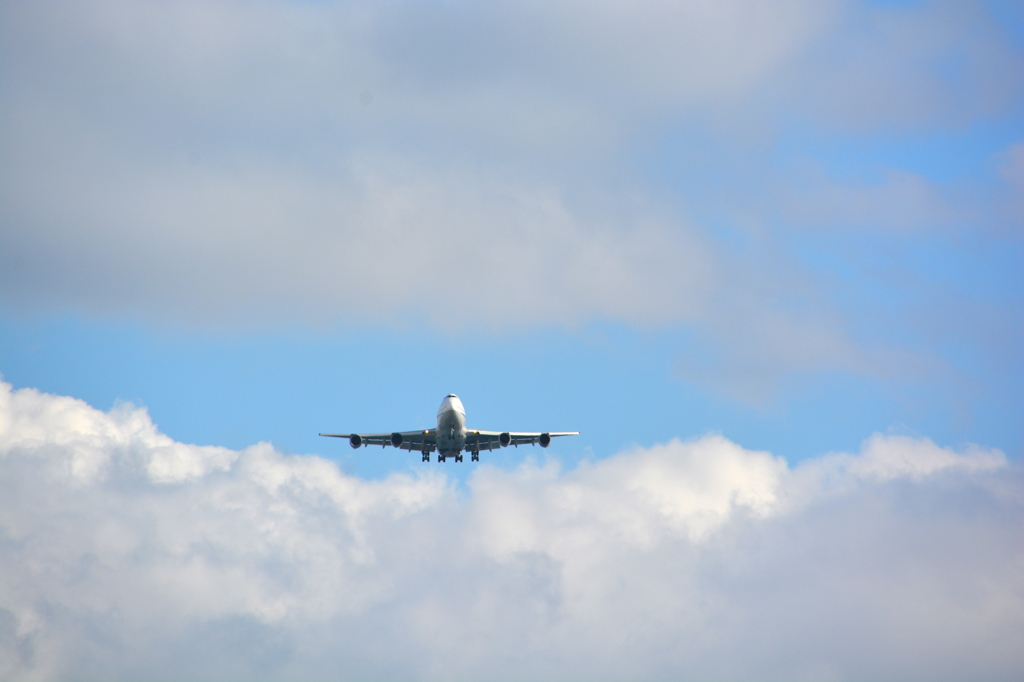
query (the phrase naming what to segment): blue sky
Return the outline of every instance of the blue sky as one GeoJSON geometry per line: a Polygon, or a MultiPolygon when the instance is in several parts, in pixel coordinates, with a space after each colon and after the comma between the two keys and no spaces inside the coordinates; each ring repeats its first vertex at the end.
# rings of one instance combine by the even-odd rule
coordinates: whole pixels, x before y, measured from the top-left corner
{"type": "Polygon", "coordinates": [[[1022,399],[1021,151],[1021,19],[1014,5],[794,4],[763,27],[723,12],[702,17],[724,37],[682,48],[658,22],[687,22],[685,12],[557,11],[500,5],[488,10],[422,3],[378,11],[354,49],[335,41],[358,26],[356,6],[270,4],[221,37],[216,27],[241,9],[232,5],[184,6],[161,20],[158,12],[100,4],[77,27],[68,8],[49,17],[11,8],[7,43],[2,371],[10,383],[83,397],[102,408],[124,400],[148,406],[158,424],[181,441],[233,446],[268,439],[289,451],[347,457],[309,431],[418,427],[447,391],[465,393],[473,419],[526,421],[507,428],[581,428],[585,436],[563,449],[569,459],[717,431],[795,459],[854,446],[875,431],[920,433],[950,444],[978,441],[1019,457],[1024,437],[1015,416],[1022,399]],[[249,41],[269,41],[265,57],[253,58],[249,41]],[[544,41],[561,29],[576,49],[544,41]]]}
{"type": "MultiPolygon", "coordinates": [[[[100,0],[6,5],[0,10],[0,372],[11,389],[8,444],[37,429],[70,434],[53,456],[76,462],[77,424],[101,424],[110,463],[126,441],[159,464],[165,435],[182,454],[176,474],[151,463],[149,487],[171,480],[216,495],[219,466],[247,477],[218,447],[265,464],[264,442],[299,471],[324,458],[370,497],[392,489],[404,501],[406,475],[432,515],[452,504],[481,505],[484,489],[528,507],[572,483],[602,491],[618,462],[678,460],[702,472],[696,452],[739,453],[732,490],[755,517],[776,518],[758,495],[805,495],[807,482],[841,461],[853,498],[823,503],[836,519],[888,494],[862,481],[903,481],[912,499],[947,500],[920,477],[941,469],[1019,481],[1024,428],[1024,13],[1018,3],[698,2],[680,4],[234,1],[157,3],[100,0]],[[354,450],[317,432],[404,430],[431,426],[443,395],[460,394],[472,426],[506,430],[580,430],[550,447],[486,454],[494,468],[430,464],[393,450],[354,450]],[[80,422],[48,422],[62,395],[84,401],[80,422]],[[786,473],[762,478],[765,451],[785,463],[786,473]]],[[[861,669],[839,650],[831,661],[773,668],[779,675],[888,677],[897,668],[861,669]]],[[[693,669],[721,679],[763,669],[763,657],[731,670],[697,657],[650,668],[651,679],[693,669]]],[[[400,675],[421,678],[483,674],[441,658],[409,662],[400,675]]],[[[61,483],[17,469],[18,495],[54,494],[61,483]]],[[[509,554],[490,547],[480,589],[498,588],[509,554]]],[[[157,659],[142,652],[133,664],[95,662],[100,678],[143,671],[157,659]]],[[[314,674],[321,659],[283,654],[282,674],[314,674]]],[[[272,628],[277,617],[230,607],[221,615],[272,628]]],[[[996,657],[989,678],[1020,672],[1020,659],[996,657]]],[[[577,654],[608,640],[569,629],[577,654]]],[[[571,565],[546,545],[524,543],[556,568],[571,565]]],[[[20,634],[38,617],[10,604],[20,634]]],[[[525,676],[572,670],[573,654],[562,667],[517,669],[525,676]]],[[[977,579],[995,564],[995,551],[978,557],[977,579]]],[[[248,669],[238,667],[195,669],[196,677],[248,669]]],[[[688,520],[683,526],[688,543],[705,542],[688,520]]],[[[743,573],[747,556],[719,558],[743,573]]],[[[928,669],[911,660],[899,663],[929,679],[928,669]]],[[[385,670],[371,660],[355,677],[385,670]]],[[[425,594],[443,605],[460,596],[425,594]]],[[[914,517],[895,501],[894,518],[914,517]]]]}
{"type": "MultiPolygon", "coordinates": [[[[373,477],[422,465],[401,452],[368,450],[354,452],[344,443],[317,438],[319,431],[344,430],[352,419],[370,433],[429,425],[447,385],[462,394],[473,423],[485,428],[580,429],[584,434],[574,442],[557,444],[557,457],[568,465],[582,458],[604,458],[632,444],[648,446],[676,437],[691,438],[718,431],[751,448],[783,453],[791,462],[833,451],[854,451],[871,432],[923,435],[948,444],[995,442],[1011,455],[1020,432],[1010,403],[1002,409],[973,410],[966,400],[928,395],[928,386],[885,385],[878,381],[839,372],[790,381],[768,405],[746,405],[683,380],[677,368],[682,350],[695,346],[685,333],[631,331],[623,326],[595,325],[572,332],[550,329],[498,339],[469,335],[454,339],[414,332],[396,333],[383,327],[336,332],[232,335],[145,329],[125,323],[91,323],[69,318],[4,326],[4,356],[19,359],[4,379],[13,384],[78,397],[107,410],[121,400],[147,407],[160,428],[178,441],[240,448],[265,440],[290,453],[317,453],[337,461],[346,470],[373,477]]],[[[493,457],[504,466],[515,466],[529,450],[493,457]]]]}

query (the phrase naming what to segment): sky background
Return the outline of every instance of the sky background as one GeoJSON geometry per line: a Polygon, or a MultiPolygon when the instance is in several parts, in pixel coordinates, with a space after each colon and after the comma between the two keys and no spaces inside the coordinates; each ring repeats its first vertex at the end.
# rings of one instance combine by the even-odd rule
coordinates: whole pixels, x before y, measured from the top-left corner
{"type": "Polygon", "coordinates": [[[1016,2],[357,3],[264,1],[0,3],[0,524],[0,676],[13,679],[455,678],[650,679],[1020,679],[1024,614],[1024,487],[1024,12],[1016,2]],[[426,464],[396,450],[357,450],[316,433],[426,429],[447,392],[462,397],[471,427],[504,430],[581,430],[549,447],[487,453],[480,464],[426,464]]]}

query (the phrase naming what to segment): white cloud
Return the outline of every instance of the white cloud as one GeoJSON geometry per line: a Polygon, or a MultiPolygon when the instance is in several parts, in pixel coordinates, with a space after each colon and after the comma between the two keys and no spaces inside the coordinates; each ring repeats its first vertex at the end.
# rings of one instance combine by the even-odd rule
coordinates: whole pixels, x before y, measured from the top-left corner
{"type": "Polygon", "coordinates": [[[933,131],[1012,111],[1020,95],[1020,58],[981,9],[934,6],[896,9],[797,0],[760,6],[744,2],[646,3],[480,3],[127,2],[105,0],[4,5],[0,19],[0,192],[0,303],[9,310],[119,316],[148,322],[234,328],[331,327],[372,323],[423,325],[446,332],[575,326],[598,320],[652,327],[687,327],[722,358],[684,374],[748,402],[765,403],[785,374],[826,370],[888,376],[895,363],[878,359],[889,326],[871,320],[869,333],[855,338],[848,301],[861,295],[849,284],[834,296],[819,293],[836,284],[806,267],[799,249],[778,236],[797,224],[879,224],[896,231],[954,221],[942,191],[915,174],[894,170],[882,188],[817,183],[784,203],[781,226],[764,228],[781,211],[773,189],[804,183],[804,174],[777,181],[772,149],[786,129],[933,131]],[[737,206],[759,225],[762,238],[742,255],[716,230],[735,226],[737,206]],[[635,161],[680,134],[699,143],[654,161],[655,171],[635,161]]]}
{"type": "MultiPolygon", "coordinates": [[[[465,291],[478,319],[495,326],[561,323],[598,318],[663,323],[690,322],[731,296],[728,271],[701,228],[688,223],[662,198],[618,177],[619,152],[634,139],[701,110],[713,112],[707,133],[729,141],[765,126],[762,92],[817,72],[805,62],[821,41],[852,41],[834,23],[844,12],[821,2],[792,2],[760,8],[737,2],[631,5],[581,3],[470,6],[291,3],[128,3],[111,2],[15,5],[4,9],[5,95],[2,108],[3,294],[8,303],[186,320],[204,324],[262,320],[318,324],[371,315],[385,320],[414,311],[441,327],[460,325],[433,308],[454,278],[475,283],[465,291]]],[[[915,82],[959,35],[950,13],[926,12],[930,29],[907,69],[915,82]]],[[[884,59],[913,29],[887,14],[873,15],[884,59]]],[[[981,51],[983,64],[1004,63],[995,47],[981,51]]],[[[876,72],[852,57],[845,68],[876,72]]],[[[904,97],[872,98],[881,106],[904,97]]]]}
{"type": "Polygon", "coordinates": [[[566,471],[528,461],[512,472],[481,464],[462,491],[432,465],[422,474],[394,474],[381,481],[363,481],[314,456],[283,456],[266,443],[237,451],[175,443],[155,429],[145,411],[124,406],[104,414],[77,400],[1,385],[0,402],[0,675],[10,680],[251,678],[562,679],[680,679],[1017,679],[1024,668],[1019,642],[1024,632],[1024,548],[1019,531],[1024,511],[1021,471],[998,451],[972,446],[956,451],[922,439],[875,435],[859,454],[828,455],[792,467],[781,457],[745,449],[718,435],[631,450],[566,471]]]}

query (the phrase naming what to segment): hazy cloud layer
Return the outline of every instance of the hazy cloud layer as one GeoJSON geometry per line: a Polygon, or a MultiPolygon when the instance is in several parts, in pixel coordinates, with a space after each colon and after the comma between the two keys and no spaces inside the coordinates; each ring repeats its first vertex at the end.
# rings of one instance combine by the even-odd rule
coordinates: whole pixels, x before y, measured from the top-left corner
{"type": "MultiPolygon", "coordinates": [[[[751,399],[770,393],[781,371],[825,369],[889,375],[894,369],[890,321],[842,305],[860,293],[820,277],[782,237],[790,230],[850,228],[900,233],[975,229],[1015,236],[1015,146],[1005,152],[1008,185],[995,193],[937,187],[913,171],[881,167],[882,185],[780,167],[773,159],[777,138],[794,129],[855,135],[883,132],[934,134],[1020,113],[1022,56],[981,7],[957,5],[883,9],[836,2],[719,2],[622,6],[615,3],[472,3],[126,2],[112,1],[4,4],[0,18],[0,300],[12,309],[111,314],[175,324],[270,327],[404,321],[451,331],[579,324],[608,319],[632,324],[689,326],[732,366],[754,366],[749,387],[725,377],[718,386],[751,399]],[[688,142],[663,158],[658,150],[680,134],[688,142]],[[737,230],[742,249],[715,230],[737,230]]],[[[897,297],[921,284],[913,278],[901,286],[879,283],[897,297]]],[[[845,257],[844,236],[825,249],[845,257]]],[[[999,329],[979,329],[971,339],[994,337],[999,329]]]]}
{"type": "Polygon", "coordinates": [[[126,405],[104,414],[77,400],[1,385],[0,402],[0,677],[12,680],[79,679],[660,679],[1011,680],[1024,673],[1020,642],[1024,634],[1024,490],[1020,468],[984,447],[944,448],[922,438],[874,435],[857,454],[829,454],[791,468],[783,457],[744,449],[719,435],[633,450],[568,471],[528,461],[512,472],[480,465],[463,491],[452,484],[437,463],[376,482],[353,478],[317,456],[284,456],[265,443],[238,451],[176,443],[156,430],[146,412],[126,405]]]}

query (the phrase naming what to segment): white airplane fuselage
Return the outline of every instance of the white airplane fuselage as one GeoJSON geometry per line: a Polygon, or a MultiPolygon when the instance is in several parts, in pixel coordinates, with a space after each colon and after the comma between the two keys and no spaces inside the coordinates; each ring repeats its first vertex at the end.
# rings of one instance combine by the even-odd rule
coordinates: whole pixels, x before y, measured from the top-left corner
{"type": "Polygon", "coordinates": [[[461,401],[457,396],[451,394],[444,398],[439,408],[437,415],[436,437],[438,452],[440,456],[455,456],[462,452],[466,439],[466,419],[465,410],[461,401]]]}
{"type": "Polygon", "coordinates": [[[354,449],[370,445],[399,448],[420,453],[424,462],[430,461],[430,453],[437,450],[439,462],[443,462],[449,457],[453,457],[457,463],[463,461],[462,451],[471,452],[471,461],[479,461],[481,451],[491,451],[509,446],[538,445],[547,448],[554,437],[578,435],[578,432],[527,432],[467,430],[465,409],[460,399],[454,394],[448,394],[442,401],[437,414],[436,428],[401,432],[379,433],[321,433],[320,436],[346,438],[354,449]]]}

